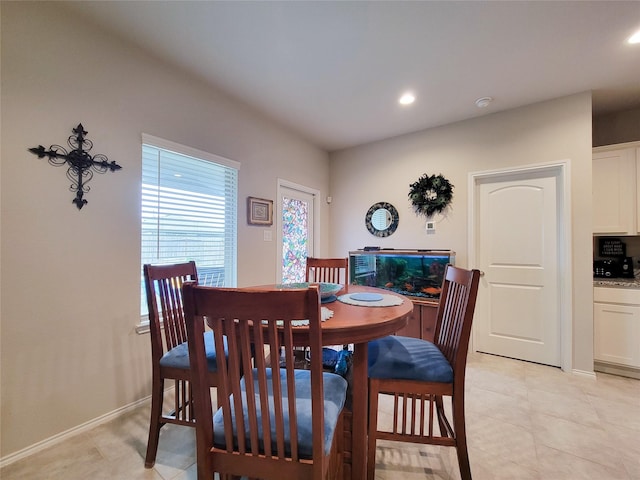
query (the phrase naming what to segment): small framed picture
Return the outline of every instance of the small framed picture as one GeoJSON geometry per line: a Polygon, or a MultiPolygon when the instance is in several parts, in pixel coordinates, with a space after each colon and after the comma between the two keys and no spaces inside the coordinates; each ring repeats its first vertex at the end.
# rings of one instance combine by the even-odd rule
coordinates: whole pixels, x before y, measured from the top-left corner
{"type": "Polygon", "coordinates": [[[247,212],[248,223],[252,225],[273,225],[273,201],[265,199],[252,197],[248,197],[247,207],[248,213],[247,212]]]}

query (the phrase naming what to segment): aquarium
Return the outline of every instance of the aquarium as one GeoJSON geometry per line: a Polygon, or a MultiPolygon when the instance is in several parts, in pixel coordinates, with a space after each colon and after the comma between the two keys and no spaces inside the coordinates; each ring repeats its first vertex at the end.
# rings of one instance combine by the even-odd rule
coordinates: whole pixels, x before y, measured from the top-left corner
{"type": "Polygon", "coordinates": [[[380,250],[360,250],[349,252],[349,276],[351,284],[377,287],[393,291],[400,294],[427,300],[439,299],[446,264],[455,264],[455,252],[448,250],[402,250],[382,249],[380,250]]]}

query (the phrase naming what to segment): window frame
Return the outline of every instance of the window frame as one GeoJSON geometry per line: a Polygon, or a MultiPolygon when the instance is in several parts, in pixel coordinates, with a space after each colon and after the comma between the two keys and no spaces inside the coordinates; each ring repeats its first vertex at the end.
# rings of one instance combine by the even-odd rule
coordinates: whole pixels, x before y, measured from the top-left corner
{"type": "MultiPolygon", "coordinates": [[[[140,238],[140,270],[142,273],[143,221],[142,215],[143,201],[143,175],[144,147],[146,146],[172,153],[193,158],[200,161],[207,161],[226,168],[236,169],[235,187],[234,210],[233,226],[231,226],[234,245],[232,268],[225,272],[225,286],[235,287],[237,282],[238,210],[239,178],[240,162],[233,160],[214,154],[200,150],[147,134],[143,133],[140,153],[141,163],[140,176],[141,174],[140,191],[141,196],[139,207],[141,209],[139,218],[140,238]]],[[[139,333],[144,333],[149,331],[149,323],[148,314],[140,314],[139,323],[135,330],[139,333]]],[[[140,303],[145,301],[143,285],[142,290],[142,296],[140,303]]]]}

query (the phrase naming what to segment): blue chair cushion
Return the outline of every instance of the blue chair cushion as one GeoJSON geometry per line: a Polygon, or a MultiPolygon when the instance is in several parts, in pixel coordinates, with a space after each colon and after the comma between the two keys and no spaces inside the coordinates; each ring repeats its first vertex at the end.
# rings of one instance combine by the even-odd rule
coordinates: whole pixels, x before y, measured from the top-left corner
{"type": "Polygon", "coordinates": [[[453,369],[438,347],[428,341],[416,338],[399,336],[388,336],[369,342],[368,347],[368,373],[370,378],[415,380],[428,382],[449,383],[453,381],[453,369]]]}
{"type": "MultiPolygon", "coordinates": [[[[184,342],[165,353],[160,360],[160,366],[167,367],[178,368],[188,370],[190,367],[188,347],[187,342],[184,342]]],[[[217,371],[216,352],[212,330],[204,332],[204,339],[206,355],[209,371],[217,371]]],[[[224,339],[225,351],[225,356],[228,354],[226,338],[224,339]]]]}
{"type": "MultiPolygon", "coordinates": [[[[299,457],[307,459],[312,459],[312,413],[311,390],[311,378],[309,370],[295,370],[296,406],[298,433],[298,445],[299,457]]],[[[324,448],[325,454],[329,454],[340,413],[344,407],[347,389],[347,381],[342,377],[333,373],[323,372],[324,394],[324,448]]],[[[289,419],[288,414],[286,392],[286,370],[279,370],[282,383],[285,431],[285,450],[287,455],[291,455],[290,442],[289,419]]],[[[224,421],[222,408],[218,408],[213,418],[214,430],[214,444],[219,448],[226,448],[224,433],[224,421]]],[[[263,433],[257,380],[254,380],[255,398],[258,415],[258,432],[261,452],[264,452],[263,433]]],[[[277,447],[275,436],[275,413],[272,407],[269,412],[272,438],[272,451],[277,452],[277,447]]],[[[248,418],[245,395],[243,393],[243,404],[244,422],[247,438],[247,448],[250,448],[248,418]]],[[[270,397],[269,404],[273,404],[272,391],[272,370],[267,368],[268,389],[270,397]]],[[[236,422],[232,395],[230,399],[232,407],[232,420],[235,433],[236,429],[236,422]]],[[[245,376],[241,382],[242,392],[246,393],[245,376]]],[[[234,448],[238,446],[236,433],[234,435],[234,448]]]]}

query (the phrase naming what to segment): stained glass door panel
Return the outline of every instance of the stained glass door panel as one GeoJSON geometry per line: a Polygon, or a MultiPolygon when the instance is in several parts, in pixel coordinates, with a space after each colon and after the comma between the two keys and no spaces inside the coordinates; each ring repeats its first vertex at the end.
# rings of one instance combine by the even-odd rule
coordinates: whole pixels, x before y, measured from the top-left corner
{"type": "Polygon", "coordinates": [[[302,282],[305,280],[306,258],[313,250],[312,240],[313,220],[313,196],[302,192],[295,192],[295,194],[282,194],[282,283],[302,282]]]}

